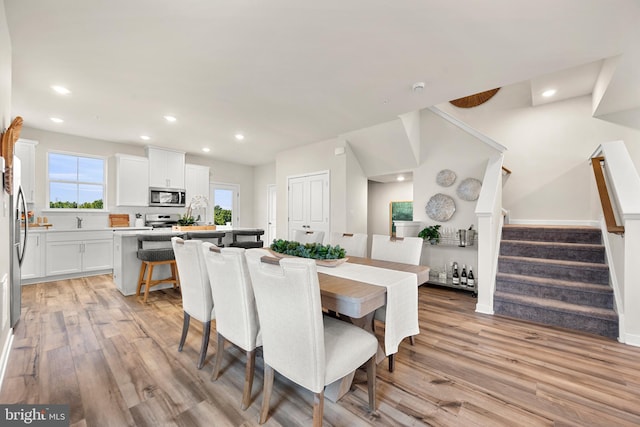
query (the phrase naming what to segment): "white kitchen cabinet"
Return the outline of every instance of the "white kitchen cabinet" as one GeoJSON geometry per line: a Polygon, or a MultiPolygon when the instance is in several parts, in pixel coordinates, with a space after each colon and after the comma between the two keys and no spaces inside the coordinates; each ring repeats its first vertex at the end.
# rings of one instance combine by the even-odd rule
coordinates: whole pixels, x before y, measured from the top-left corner
{"type": "Polygon", "coordinates": [[[120,154],[116,154],[116,206],[148,206],[149,188],[149,160],[144,157],[120,154]]]}
{"type": "Polygon", "coordinates": [[[113,265],[113,236],[111,230],[103,231],[76,231],[49,233],[46,244],[46,276],[73,274],[111,269],[113,265]]]}
{"type": "Polygon", "coordinates": [[[14,152],[21,162],[21,184],[26,203],[35,203],[35,152],[38,142],[36,141],[24,139],[19,139],[15,145],[14,152]]]}
{"type": "Polygon", "coordinates": [[[210,168],[205,166],[190,164],[185,164],[185,178],[186,202],[189,203],[195,195],[200,195],[205,196],[209,200],[209,174],[210,168]]]}
{"type": "Polygon", "coordinates": [[[147,146],[146,150],[149,163],[149,187],[172,188],[185,188],[185,153],[177,151],[170,150],[147,146]]]}
{"type": "Polygon", "coordinates": [[[46,243],[46,233],[29,232],[26,243],[26,250],[21,269],[21,276],[22,280],[36,279],[44,276],[45,247],[46,243]]]}

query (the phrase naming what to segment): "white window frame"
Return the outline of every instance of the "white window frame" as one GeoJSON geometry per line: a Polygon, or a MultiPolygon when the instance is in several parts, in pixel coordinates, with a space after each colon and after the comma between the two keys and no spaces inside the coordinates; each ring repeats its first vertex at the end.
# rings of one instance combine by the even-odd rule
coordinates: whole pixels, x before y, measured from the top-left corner
{"type": "MultiPolygon", "coordinates": [[[[108,188],[107,189],[108,178],[107,174],[108,168],[108,158],[103,156],[93,155],[82,153],[61,151],[59,150],[48,150],[46,156],[46,198],[44,211],[55,212],[108,212],[108,202],[107,198],[108,188]],[[97,159],[103,160],[103,180],[102,184],[103,190],[103,209],[65,208],[50,208],[50,181],[51,183],[49,172],[49,154],[59,154],[78,157],[97,159]]],[[[68,181],[78,184],[82,184],[86,182],[74,181],[68,181]]],[[[94,185],[97,183],[85,183],[94,185]]],[[[62,181],[53,181],[56,182],[64,182],[62,181]]]]}
{"type": "MultiPolygon", "coordinates": [[[[238,227],[240,220],[240,185],[231,183],[211,182],[210,185],[209,194],[211,202],[210,205],[210,216],[213,221],[215,202],[214,194],[216,189],[225,190],[230,190],[234,192],[233,202],[232,209],[232,216],[231,227],[238,227]]],[[[226,226],[217,226],[217,228],[221,228],[226,226]]]]}

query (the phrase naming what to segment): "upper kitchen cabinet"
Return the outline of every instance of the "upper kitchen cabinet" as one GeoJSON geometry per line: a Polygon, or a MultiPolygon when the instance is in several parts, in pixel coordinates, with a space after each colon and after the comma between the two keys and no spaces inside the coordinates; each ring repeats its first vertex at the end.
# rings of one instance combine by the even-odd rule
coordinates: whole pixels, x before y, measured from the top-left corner
{"type": "Polygon", "coordinates": [[[115,154],[116,162],[116,206],[148,206],[149,188],[149,162],[147,158],[143,157],[120,154],[115,154]]]}
{"type": "Polygon", "coordinates": [[[21,184],[25,198],[26,203],[35,203],[35,152],[38,142],[36,141],[24,139],[19,139],[15,145],[14,153],[21,160],[21,184]]]}
{"type": "Polygon", "coordinates": [[[146,150],[149,163],[149,187],[172,188],[176,188],[185,189],[185,153],[177,151],[170,150],[147,146],[146,150]]]}
{"type": "Polygon", "coordinates": [[[190,164],[186,164],[185,169],[185,179],[186,201],[188,204],[194,196],[201,195],[209,198],[209,174],[210,168],[205,166],[190,164]]]}

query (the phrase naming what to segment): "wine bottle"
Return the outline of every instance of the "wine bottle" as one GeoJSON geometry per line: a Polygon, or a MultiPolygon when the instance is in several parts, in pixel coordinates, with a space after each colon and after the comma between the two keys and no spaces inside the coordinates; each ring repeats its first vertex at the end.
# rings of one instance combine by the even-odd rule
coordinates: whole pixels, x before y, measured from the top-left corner
{"type": "Polygon", "coordinates": [[[473,273],[471,265],[469,268],[469,271],[467,279],[467,286],[471,288],[474,288],[475,286],[475,279],[473,273]]]}
{"type": "Polygon", "coordinates": [[[458,272],[458,267],[457,263],[454,263],[452,281],[454,285],[460,285],[460,280],[458,272]]]}
{"type": "Polygon", "coordinates": [[[467,285],[468,280],[466,270],[466,265],[463,264],[462,269],[460,276],[460,286],[462,287],[466,287],[467,285]]]}

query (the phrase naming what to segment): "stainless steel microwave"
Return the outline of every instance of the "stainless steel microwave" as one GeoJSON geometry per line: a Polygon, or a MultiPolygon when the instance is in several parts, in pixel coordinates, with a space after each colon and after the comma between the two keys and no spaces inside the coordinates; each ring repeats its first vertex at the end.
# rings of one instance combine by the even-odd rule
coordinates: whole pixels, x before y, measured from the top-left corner
{"type": "Polygon", "coordinates": [[[186,205],[185,200],[185,189],[179,189],[167,188],[149,187],[149,206],[176,207],[183,207],[186,205]]]}

